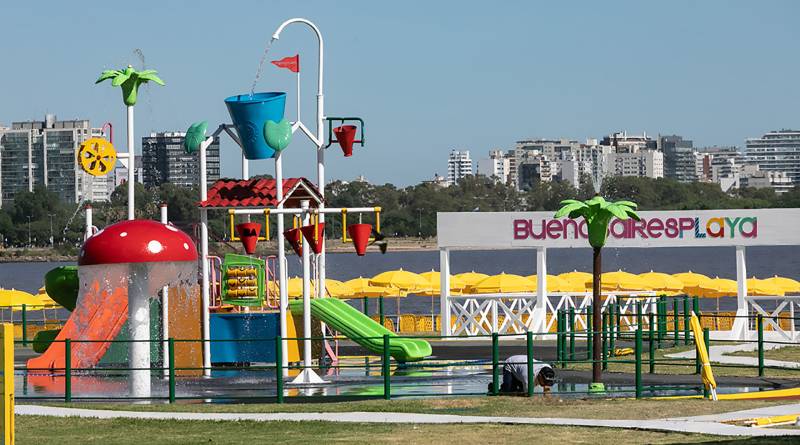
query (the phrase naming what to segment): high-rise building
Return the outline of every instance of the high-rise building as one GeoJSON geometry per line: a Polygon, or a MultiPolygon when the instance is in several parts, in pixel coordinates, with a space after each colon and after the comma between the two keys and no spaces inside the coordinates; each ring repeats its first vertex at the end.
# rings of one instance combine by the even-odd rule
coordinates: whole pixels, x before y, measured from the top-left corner
{"type": "Polygon", "coordinates": [[[111,188],[109,175],[97,177],[85,173],[80,167],[77,161],[77,153],[82,142],[92,137],[101,135],[101,129],[91,127],[88,120],[78,120],[58,121],[55,115],[48,114],[44,121],[29,121],[13,122],[11,128],[0,130],[0,205],[6,205],[12,202],[17,193],[25,191],[32,191],[35,185],[41,184],[67,202],[100,201],[108,200],[111,188]]]}
{"type": "Polygon", "coordinates": [[[478,160],[477,174],[483,175],[490,178],[494,178],[497,182],[504,183],[508,183],[509,179],[510,161],[501,150],[491,150],[489,154],[489,158],[478,160]]]}
{"type": "MultiPolygon", "coordinates": [[[[145,186],[156,186],[168,182],[180,186],[191,187],[199,184],[200,178],[199,162],[197,153],[186,153],[183,147],[185,132],[155,132],[142,139],[143,178],[145,186]]],[[[207,180],[209,184],[220,178],[219,138],[215,138],[214,142],[206,150],[207,168],[207,180]]]]}
{"type": "Polygon", "coordinates": [[[455,185],[460,179],[473,174],[473,166],[469,150],[464,151],[452,150],[449,155],[448,160],[448,164],[447,185],[455,185]]]}
{"type": "Polygon", "coordinates": [[[684,139],[680,136],[676,135],[671,135],[667,136],[660,136],[658,140],[658,147],[664,154],[664,176],[668,178],[672,178],[682,182],[691,182],[699,180],[702,175],[702,171],[703,167],[702,158],[694,147],[692,141],[684,139]]]}
{"type": "Polygon", "coordinates": [[[749,164],[756,164],[761,171],[776,172],[785,172],[794,185],[800,184],[800,131],[794,130],[782,130],[766,133],[760,138],[751,138],[746,140],[745,160],[749,164]]]}

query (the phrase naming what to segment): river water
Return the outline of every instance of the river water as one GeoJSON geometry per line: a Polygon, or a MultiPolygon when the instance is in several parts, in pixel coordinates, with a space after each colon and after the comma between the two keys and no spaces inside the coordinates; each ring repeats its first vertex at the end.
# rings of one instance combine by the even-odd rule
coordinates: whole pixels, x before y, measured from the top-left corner
{"type": "MultiPolygon", "coordinates": [[[[603,271],[622,269],[636,274],[652,270],[669,273],[683,272],[689,270],[711,276],[736,279],[735,247],[683,247],[679,248],[606,248],[603,252],[603,271]]],[[[391,252],[386,254],[370,253],[363,257],[348,253],[328,253],[328,277],[344,281],[361,276],[370,277],[386,270],[402,268],[414,272],[422,272],[439,269],[439,251],[413,251],[391,252]]],[[[536,273],[535,251],[529,249],[498,251],[456,251],[451,253],[451,270],[453,274],[471,271],[493,274],[502,272],[526,275],[536,273]]],[[[747,247],[747,275],[762,278],[778,275],[800,280],[800,248],[792,246],[747,247]]],[[[38,263],[0,263],[0,287],[20,289],[35,293],[42,285],[42,280],[45,273],[56,266],[74,264],[66,262],[42,262],[38,263]]],[[[574,270],[591,271],[592,251],[586,248],[548,249],[548,273],[555,274],[574,270]]],[[[431,298],[412,296],[401,300],[401,312],[431,313],[431,298]]],[[[299,275],[302,269],[300,259],[294,254],[288,255],[290,275],[299,275]]],[[[734,299],[722,299],[723,310],[735,307],[734,299]]],[[[394,313],[395,304],[391,302],[386,304],[387,313],[394,313]]],[[[438,300],[433,303],[433,311],[438,313],[438,300]]]]}

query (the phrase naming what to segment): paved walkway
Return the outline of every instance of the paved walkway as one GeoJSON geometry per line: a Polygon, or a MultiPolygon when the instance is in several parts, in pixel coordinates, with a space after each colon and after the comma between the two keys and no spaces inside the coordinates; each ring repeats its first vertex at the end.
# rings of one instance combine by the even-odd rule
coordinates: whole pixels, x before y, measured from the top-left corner
{"type": "MultiPolygon", "coordinates": [[[[245,421],[320,421],[357,423],[426,424],[442,424],[465,423],[477,424],[488,423],[599,427],[654,430],[658,431],[692,433],[726,436],[800,436],[800,430],[765,429],[730,425],[690,418],[680,419],[638,420],[616,420],[565,418],[537,418],[482,416],[471,416],[378,412],[320,413],[200,413],[117,411],[67,408],[32,405],[17,405],[15,412],[19,415],[30,415],[111,419],[119,418],[165,420],[245,421]]],[[[786,415],[796,405],[788,405],[792,408],[788,408],[782,412],[786,415]]]]}
{"type": "MultiPolygon", "coordinates": [[[[758,361],[757,357],[738,356],[727,355],[735,352],[746,351],[752,352],[757,350],[758,346],[757,343],[747,343],[743,344],[721,345],[710,345],[709,358],[712,363],[715,362],[726,364],[731,364],[753,366],[758,366],[758,361]]],[[[800,363],[794,362],[764,359],[764,366],[771,367],[800,368],[800,363]]],[[[686,351],[664,355],[668,358],[695,358],[695,349],[686,351]]],[[[765,350],[775,349],[787,345],[768,343],[764,342],[764,346],[765,350]]]]}

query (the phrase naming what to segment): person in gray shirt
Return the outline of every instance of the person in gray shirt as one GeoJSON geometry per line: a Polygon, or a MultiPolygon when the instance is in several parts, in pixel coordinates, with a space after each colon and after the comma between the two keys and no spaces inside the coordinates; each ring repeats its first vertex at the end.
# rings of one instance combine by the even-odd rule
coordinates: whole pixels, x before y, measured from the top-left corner
{"type": "MultiPolygon", "coordinates": [[[[510,357],[504,362],[503,369],[503,381],[499,390],[504,393],[527,392],[528,388],[528,361],[526,355],[515,355],[510,357]]],[[[543,387],[546,392],[553,385],[555,378],[555,372],[551,365],[534,359],[532,364],[533,368],[534,385],[538,385],[543,387]]],[[[489,383],[489,391],[492,392],[493,387],[492,383],[489,383]]]]}

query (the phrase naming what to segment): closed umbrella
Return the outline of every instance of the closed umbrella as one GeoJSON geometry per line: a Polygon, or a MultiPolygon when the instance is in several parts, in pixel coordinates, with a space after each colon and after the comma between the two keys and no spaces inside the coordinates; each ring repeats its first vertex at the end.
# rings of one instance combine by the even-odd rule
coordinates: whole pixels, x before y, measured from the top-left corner
{"type": "Polygon", "coordinates": [[[800,283],[796,280],[790,278],[784,277],[780,277],[776,275],[772,277],[764,280],[771,283],[779,287],[786,293],[791,294],[795,294],[800,293],[800,283]]]}
{"type": "Polygon", "coordinates": [[[488,277],[473,285],[467,288],[467,292],[478,293],[505,293],[532,292],[536,287],[536,283],[527,278],[519,275],[501,273],[501,274],[488,277]]]}
{"type": "Polygon", "coordinates": [[[682,291],[684,286],[680,280],[668,274],[659,272],[652,271],[644,273],[638,275],[650,289],[654,290],[665,295],[676,295],[682,291]]]}

